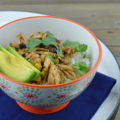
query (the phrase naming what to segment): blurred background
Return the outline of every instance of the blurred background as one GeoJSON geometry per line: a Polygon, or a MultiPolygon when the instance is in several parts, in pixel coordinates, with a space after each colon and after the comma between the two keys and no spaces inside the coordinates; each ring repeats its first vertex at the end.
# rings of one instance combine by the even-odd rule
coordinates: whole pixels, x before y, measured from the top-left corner
{"type": "MultiPolygon", "coordinates": [[[[111,50],[115,55],[120,65],[120,0],[0,0],[0,11],[25,11],[41,13],[45,14],[50,15],[56,16],[63,17],[76,21],[84,25],[93,31],[99,39],[103,41],[111,50]]],[[[115,119],[116,120],[120,120],[120,113],[119,111],[115,119]]]]}

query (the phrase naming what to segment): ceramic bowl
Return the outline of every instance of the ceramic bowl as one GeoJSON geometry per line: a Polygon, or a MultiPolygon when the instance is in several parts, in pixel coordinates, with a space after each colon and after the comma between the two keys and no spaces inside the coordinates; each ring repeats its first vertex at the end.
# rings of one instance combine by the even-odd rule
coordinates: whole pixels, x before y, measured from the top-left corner
{"type": "Polygon", "coordinates": [[[4,46],[8,45],[9,43],[18,41],[16,38],[16,34],[20,33],[21,32],[27,37],[29,36],[28,35],[37,31],[49,31],[53,33],[58,39],[62,40],[66,40],[77,41],[81,43],[84,43],[88,45],[88,51],[87,51],[90,56],[91,64],[91,70],[86,74],[70,82],[56,85],[36,85],[25,83],[19,82],[9,78],[1,73],[0,74],[0,87],[5,93],[16,101],[19,106],[28,111],[34,113],[42,114],[46,114],[56,112],[62,109],[68,105],[69,101],[70,101],[82,93],[90,83],[95,75],[97,67],[98,67],[101,60],[102,53],[101,46],[98,40],[94,34],[88,29],[82,25],[73,21],[63,18],[51,16],[34,16],[32,17],[28,17],[16,20],[4,25],[0,27],[0,44],[4,46]]]}

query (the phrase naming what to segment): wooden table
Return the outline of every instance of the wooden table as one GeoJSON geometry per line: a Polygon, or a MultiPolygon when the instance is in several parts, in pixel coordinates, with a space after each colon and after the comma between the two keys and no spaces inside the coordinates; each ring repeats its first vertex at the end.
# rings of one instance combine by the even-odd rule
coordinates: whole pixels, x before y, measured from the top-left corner
{"type": "MultiPolygon", "coordinates": [[[[20,1],[14,0],[8,0],[10,1],[4,0],[0,0],[0,11],[11,10],[23,11],[27,11],[38,12],[50,15],[63,17],[71,19],[80,23],[86,26],[94,32],[97,36],[100,39],[110,48],[116,57],[120,65],[120,5],[119,0],[110,0],[108,1],[112,1],[110,3],[106,2],[109,0],[99,0],[96,2],[96,0],[87,0],[69,0],[71,1],[65,0],[28,0],[18,0],[20,1]]],[[[120,120],[120,108],[115,119],[116,120],[120,120]]]]}

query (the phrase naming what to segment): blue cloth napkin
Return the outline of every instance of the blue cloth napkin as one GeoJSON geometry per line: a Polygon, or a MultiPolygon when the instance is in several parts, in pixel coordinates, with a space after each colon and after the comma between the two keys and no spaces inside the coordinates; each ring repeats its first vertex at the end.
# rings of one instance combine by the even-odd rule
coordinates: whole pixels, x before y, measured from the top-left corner
{"type": "Polygon", "coordinates": [[[93,81],[87,89],[79,96],[76,99],[72,100],[70,104],[63,110],[56,113],[45,115],[41,115],[33,114],[23,110],[16,104],[14,100],[13,100],[9,97],[6,95],[0,90],[0,120],[90,120],[90,119],[95,113],[99,107],[108,95],[110,92],[113,86],[116,82],[116,80],[107,76],[104,75],[100,73],[97,73],[93,81]]]}

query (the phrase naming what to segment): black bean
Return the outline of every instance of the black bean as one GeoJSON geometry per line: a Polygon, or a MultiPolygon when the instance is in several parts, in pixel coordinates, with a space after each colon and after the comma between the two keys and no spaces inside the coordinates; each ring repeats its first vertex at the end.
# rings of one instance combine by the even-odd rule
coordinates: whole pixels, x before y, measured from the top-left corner
{"type": "Polygon", "coordinates": [[[23,57],[25,57],[25,54],[22,54],[23,57]]]}
{"type": "Polygon", "coordinates": [[[20,43],[22,44],[19,44],[19,48],[21,49],[26,48],[26,45],[24,43],[20,43]]]}
{"type": "Polygon", "coordinates": [[[52,49],[51,47],[49,51],[55,53],[56,53],[57,48],[56,47],[52,47],[52,49]]]}
{"type": "Polygon", "coordinates": [[[39,46],[40,48],[44,48],[46,46],[44,44],[40,44],[39,46]]]}

